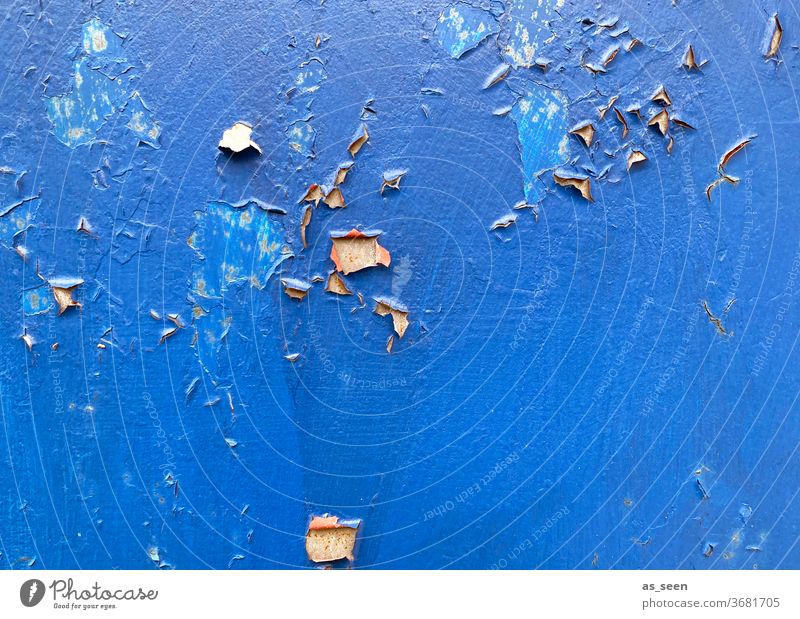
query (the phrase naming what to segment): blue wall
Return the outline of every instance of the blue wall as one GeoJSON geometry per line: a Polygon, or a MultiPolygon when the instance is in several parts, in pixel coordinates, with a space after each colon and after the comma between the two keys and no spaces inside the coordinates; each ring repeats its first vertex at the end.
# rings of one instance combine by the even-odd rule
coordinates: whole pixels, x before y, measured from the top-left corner
{"type": "Polygon", "coordinates": [[[798,8],[790,2],[609,3],[518,0],[473,3],[349,1],[72,3],[7,0],[2,10],[0,76],[0,272],[0,563],[6,568],[309,568],[302,541],[310,516],[327,512],[363,521],[354,567],[407,568],[798,568],[798,325],[800,229],[794,180],[799,177],[798,8]],[[284,295],[279,279],[328,277],[331,232],[377,230],[393,262],[345,277],[355,296],[335,296],[316,283],[302,302],[284,295]],[[300,240],[301,198],[310,183],[329,184],[363,123],[371,134],[342,186],[346,209],[315,208],[305,250],[300,240]],[[216,148],[223,131],[239,120],[250,123],[261,151],[232,156],[216,148]],[[376,297],[407,307],[411,326],[387,354],[391,321],[372,312],[376,297]],[[650,97],[663,84],[672,100],[667,112],[695,127],[669,126],[672,144],[646,121],[663,107],[650,97]],[[724,152],[748,136],[754,139],[724,167],[739,180],[704,193],[724,152]],[[594,202],[553,181],[555,171],[589,180],[594,202]],[[785,30],[778,58],[763,58],[776,10],[785,30]],[[60,314],[52,289],[73,285],[74,306],[60,314]],[[597,129],[590,149],[568,130],[585,120],[597,129]],[[406,169],[399,190],[380,191],[384,171],[406,169]],[[612,97],[630,129],[625,138],[615,112],[598,113],[612,97]],[[702,68],[689,71],[681,63],[690,43],[702,68]],[[649,160],[625,170],[630,150],[642,150],[649,160]]]}

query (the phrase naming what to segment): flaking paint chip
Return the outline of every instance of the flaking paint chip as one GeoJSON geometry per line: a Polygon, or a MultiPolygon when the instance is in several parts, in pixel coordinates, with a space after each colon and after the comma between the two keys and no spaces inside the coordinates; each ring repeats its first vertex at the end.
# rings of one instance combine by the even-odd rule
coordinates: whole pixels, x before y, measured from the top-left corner
{"type": "Polygon", "coordinates": [[[352,295],[352,292],[341,277],[334,271],[332,271],[328,278],[325,290],[334,294],[341,295],[352,295]]]}
{"type": "Polygon", "coordinates": [[[300,224],[300,232],[301,240],[303,248],[307,248],[307,228],[311,222],[313,210],[310,204],[304,210],[300,224]]]}
{"type": "Polygon", "coordinates": [[[511,66],[507,64],[503,63],[496,68],[485,80],[482,87],[484,90],[489,89],[503,81],[509,74],[511,70],[511,66]]]}
{"type": "Polygon", "coordinates": [[[251,139],[252,131],[252,126],[244,122],[238,121],[232,127],[224,131],[222,138],[217,146],[221,149],[229,151],[233,153],[239,153],[247,150],[251,148],[255,150],[260,154],[262,149],[251,139]]]}
{"type": "Polygon", "coordinates": [[[334,185],[340,185],[344,183],[349,172],[352,169],[354,162],[353,161],[340,164],[335,175],[334,181],[334,185]]]}
{"type": "Polygon", "coordinates": [[[658,128],[662,135],[666,136],[668,131],[669,123],[669,115],[666,109],[664,109],[652,117],[648,122],[648,126],[655,126],[658,128]]]}
{"type": "Polygon", "coordinates": [[[569,132],[571,134],[580,137],[586,147],[590,147],[594,138],[595,133],[595,129],[592,123],[588,122],[585,122],[572,128],[569,132]]]}
{"type": "Polygon", "coordinates": [[[386,188],[389,188],[399,190],[401,181],[407,173],[407,170],[403,169],[398,169],[396,170],[390,170],[383,173],[382,178],[382,184],[380,190],[381,195],[383,195],[386,188]]]}
{"type": "Polygon", "coordinates": [[[783,29],[777,14],[777,13],[773,15],[772,22],[772,33],[770,37],[765,57],[767,59],[776,57],[778,53],[782,39],[783,29]]]}
{"type": "Polygon", "coordinates": [[[666,106],[671,106],[672,104],[671,99],[668,94],[664,86],[662,84],[652,96],[651,100],[655,102],[660,103],[666,106]]]}
{"type": "Polygon", "coordinates": [[[594,201],[591,191],[590,181],[588,177],[569,175],[564,175],[557,173],[553,173],[553,179],[559,186],[566,187],[572,187],[579,191],[583,198],[590,202],[594,201]]]}
{"type": "MultiPolygon", "coordinates": [[[[602,61],[603,66],[606,67],[612,62],[620,50],[619,46],[616,46],[608,50],[602,61]]],[[[630,49],[626,50],[630,52],[630,49]]]]}
{"type": "Polygon", "coordinates": [[[489,230],[496,230],[502,228],[507,228],[511,226],[516,223],[517,215],[512,213],[504,216],[494,221],[491,226],[489,230]]]}
{"type": "Polygon", "coordinates": [[[600,120],[602,120],[607,112],[611,109],[619,98],[619,96],[615,95],[610,98],[606,105],[598,109],[598,115],[600,120]]]}
{"type": "Polygon", "coordinates": [[[617,119],[623,128],[622,135],[622,139],[625,139],[629,131],[627,122],[623,115],[618,108],[614,107],[614,111],[617,119]]]}
{"type": "Polygon", "coordinates": [[[72,307],[82,308],[82,304],[74,300],[72,295],[75,289],[84,283],[82,279],[76,278],[54,278],[47,281],[51,287],[54,297],[59,306],[59,315],[63,314],[66,310],[72,307]]]}
{"type": "Polygon", "coordinates": [[[734,155],[738,153],[748,144],[752,141],[753,137],[748,137],[741,140],[736,144],[725,152],[721,158],[718,165],[718,168],[721,172],[734,155]]]}
{"type": "Polygon", "coordinates": [[[682,128],[693,130],[696,129],[691,124],[685,121],[675,117],[672,117],[671,121],[675,125],[682,128]]]}
{"type": "Polygon", "coordinates": [[[281,280],[284,289],[284,293],[291,298],[299,301],[305,299],[312,285],[297,279],[290,278],[286,278],[281,280]]]}
{"type": "Polygon", "coordinates": [[[325,193],[322,187],[316,183],[312,183],[307,190],[303,196],[300,200],[300,202],[313,202],[314,206],[318,206],[319,202],[325,198],[325,193]]]}
{"type": "Polygon", "coordinates": [[[309,560],[316,563],[322,563],[336,561],[343,559],[354,560],[354,549],[357,535],[361,522],[357,519],[346,520],[327,514],[313,517],[307,529],[305,544],[307,555],[309,560]]]}
{"type": "Polygon", "coordinates": [[[341,191],[338,187],[334,187],[327,193],[323,201],[328,207],[333,209],[340,208],[345,208],[346,204],[343,195],[341,191]]]}
{"type": "Polygon", "coordinates": [[[692,45],[690,44],[687,49],[683,59],[683,65],[688,71],[695,70],[699,71],[701,67],[705,62],[699,64],[697,63],[694,51],[692,45]]]}
{"type": "Polygon", "coordinates": [[[348,151],[353,158],[369,140],[369,134],[366,125],[362,125],[359,130],[355,135],[348,147],[348,151]]]}
{"type": "Polygon", "coordinates": [[[347,274],[367,268],[382,265],[388,267],[391,261],[390,253],[377,242],[381,233],[367,234],[354,229],[344,235],[331,235],[332,245],[330,256],[336,266],[337,271],[347,274]]]}
{"type": "Polygon", "coordinates": [[[627,170],[630,170],[633,165],[643,162],[647,161],[647,158],[645,154],[639,150],[634,150],[629,153],[627,160],[627,170]]]}
{"type": "Polygon", "coordinates": [[[409,324],[408,317],[408,311],[393,305],[388,301],[377,299],[374,313],[382,317],[389,315],[392,317],[393,327],[398,336],[402,338],[409,324]]]}

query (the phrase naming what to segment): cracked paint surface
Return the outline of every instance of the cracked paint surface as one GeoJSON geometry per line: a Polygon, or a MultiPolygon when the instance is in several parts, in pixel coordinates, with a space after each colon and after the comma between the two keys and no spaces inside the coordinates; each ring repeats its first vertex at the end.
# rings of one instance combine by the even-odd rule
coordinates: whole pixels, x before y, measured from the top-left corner
{"type": "Polygon", "coordinates": [[[644,14],[617,4],[584,1],[278,2],[275,9],[198,0],[191,9],[160,3],[47,3],[12,2],[0,27],[0,271],[0,564],[5,568],[316,568],[303,547],[310,522],[322,514],[361,524],[353,555],[333,567],[378,568],[739,569],[800,567],[796,553],[797,393],[798,204],[790,181],[800,175],[798,110],[791,76],[797,73],[799,19],[781,3],[653,3],[644,14]],[[339,275],[349,295],[325,291],[332,271],[331,235],[352,230],[378,230],[392,262],[339,275]],[[238,121],[250,126],[261,151],[223,152],[218,141],[238,121]],[[780,13],[784,41],[775,55],[764,58],[774,12],[780,13]],[[409,313],[400,325],[374,312],[378,299],[409,313]],[[586,123],[594,127],[591,144],[569,131],[586,123]],[[667,111],[666,136],[649,121],[667,111]],[[308,293],[291,299],[282,282],[308,293]],[[698,66],[683,65],[690,44],[698,66]],[[628,170],[630,152],[646,155],[628,170]]]}

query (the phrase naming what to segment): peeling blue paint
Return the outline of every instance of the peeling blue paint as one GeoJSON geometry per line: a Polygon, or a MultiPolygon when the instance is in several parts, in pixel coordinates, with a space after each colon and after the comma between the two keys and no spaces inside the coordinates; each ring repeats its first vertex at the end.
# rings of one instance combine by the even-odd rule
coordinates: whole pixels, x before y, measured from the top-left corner
{"type": "Polygon", "coordinates": [[[280,264],[292,255],[285,241],[282,229],[259,205],[251,200],[241,206],[233,207],[223,202],[215,201],[209,202],[206,209],[195,213],[197,226],[189,239],[189,245],[195,252],[191,282],[191,294],[194,301],[194,322],[197,333],[197,351],[202,365],[212,377],[216,377],[217,353],[231,325],[230,309],[225,307],[232,302],[227,294],[230,289],[244,284],[262,291],[280,264]]]}
{"type": "Polygon", "coordinates": [[[503,46],[503,53],[508,62],[514,67],[532,67],[547,42],[553,38],[553,32],[550,27],[550,22],[558,17],[557,10],[563,6],[563,0],[509,0],[507,12],[507,22],[504,27],[503,46]]]}
{"type": "Polygon", "coordinates": [[[0,29],[0,273],[0,520],[0,564],[5,568],[311,568],[302,541],[311,516],[327,513],[361,523],[354,568],[753,569],[799,567],[796,480],[800,477],[797,355],[800,212],[791,181],[800,174],[798,113],[792,83],[800,58],[793,46],[800,20],[781,3],[650,3],[647,13],[608,3],[515,0],[276,3],[274,14],[203,0],[186,7],[144,0],[124,3],[12,2],[0,29]],[[324,291],[331,269],[331,233],[380,228],[391,264],[343,276],[351,295],[324,291]],[[217,146],[224,130],[239,120],[251,123],[262,152],[222,153],[217,146]],[[345,209],[297,201],[313,183],[331,189],[341,162],[352,162],[342,186],[345,209]],[[373,307],[379,298],[401,299],[411,321],[402,339],[373,307]],[[661,84],[670,93],[670,117],[687,120],[695,129],[668,124],[668,138],[646,124],[664,106],[650,97],[661,84]],[[750,134],[758,136],[725,165],[740,183],[724,183],[705,196],[723,152],[750,134]],[[763,38],[773,12],[780,12],[786,35],[777,59],[763,59],[763,38]],[[53,275],[70,275],[80,305],[58,314],[53,275]],[[593,203],[572,188],[555,185],[550,170],[563,168],[592,183],[593,203]],[[380,192],[385,172],[407,169],[399,191],[380,192]],[[353,157],[347,147],[366,119],[371,141],[353,157]],[[567,130],[588,121],[597,132],[589,148],[567,130]],[[310,288],[302,301],[286,296],[281,280],[310,288]],[[628,171],[625,156],[635,147],[649,158],[628,171]],[[703,71],[681,66],[690,43],[703,71]],[[299,227],[310,212],[304,248],[299,227]]]}
{"type": "Polygon", "coordinates": [[[460,58],[463,54],[479,45],[483,40],[499,31],[499,26],[496,19],[489,11],[471,6],[465,3],[457,3],[447,7],[439,16],[436,31],[440,45],[454,58],[460,58]]]}
{"type": "Polygon", "coordinates": [[[130,109],[129,127],[139,139],[151,145],[156,145],[160,131],[140,97],[132,88],[133,75],[126,75],[131,66],[127,62],[123,53],[123,38],[95,18],[84,24],[82,45],[74,64],[74,73],[69,92],[47,99],[47,114],[53,125],[53,133],[63,144],[72,147],[93,142],[99,129],[117,113],[128,105],[130,109]]]}
{"type": "Polygon", "coordinates": [[[543,171],[555,168],[569,159],[569,147],[567,129],[568,106],[564,96],[557,91],[539,87],[519,99],[511,110],[511,116],[516,125],[519,143],[520,155],[525,175],[524,186],[525,197],[529,204],[539,204],[545,195],[546,187],[541,177],[543,171]]]}

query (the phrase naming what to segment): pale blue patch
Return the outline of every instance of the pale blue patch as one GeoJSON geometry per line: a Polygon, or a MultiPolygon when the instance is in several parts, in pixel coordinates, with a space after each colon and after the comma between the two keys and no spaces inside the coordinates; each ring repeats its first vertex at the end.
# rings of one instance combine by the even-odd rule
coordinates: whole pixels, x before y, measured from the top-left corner
{"type": "Polygon", "coordinates": [[[312,158],[314,155],[314,148],[316,133],[309,120],[298,120],[289,126],[286,131],[289,147],[293,154],[299,155],[305,158],[312,158]]]}
{"type": "Polygon", "coordinates": [[[503,48],[503,55],[513,67],[532,67],[535,63],[537,54],[552,35],[549,23],[560,16],[554,10],[563,4],[563,0],[510,0],[507,10],[508,20],[505,30],[507,34],[503,48]]]}
{"type": "Polygon", "coordinates": [[[41,314],[49,311],[54,306],[52,296],[49,286],[42,285],[35,288],[23,291],[22,296],[22,304],[24,315],[31,316],[41,314]]]}
{"type": "Polygon", "coordinates": [[[31,224],[40,201],[40,195],[22,197],[16,196],[10,196],[4,199],[0,207],[0,239],[5,243],[10,243],[14,236],[26,229],[31,224]]]}
{"type": "Polygon", "coordinates": [[[295,95],[301,95],[315,92],[323,81],[328,78],[324,65],[320,60],[313,58],[301,64],[299,68],[294,75],[293,86],[295,95]]]}
{"type": "Polygon", "coordinates": [[[132,66],[125,59],[122,47],[123,38],[96,19],[84,24],[82,42],[74,63],[74,73],[70,90],[65,94],[47,99],[47,114],[53,126],[53,131],[58,140],[70,147],[93,142],[97,132],[111,116],[129,105],[131,110],[127,125],[139,139],[152,145],[158,145],[157,137],[152,139],[153,132],[159,134],[160,130],[136,92],[131,89],[131,76],[122,75],[132,66]]]}
{"type": "Polygon", "coordinates": [[[126,105],[126,111],[128,118],[127,126],[131,131],[140,141],[149,145],[155,148],[160,148],[159,138],[161,133],[160,125],[154,120],[150,111],[142,100],[138,92],[134,92],[131,98],[126,105]]]}
{"type": "Polygon", "coordinates": [[[545,186],[537,176],[541,171],[555,167],[567,160],[569,156],[569,145],[567,129],[567,102],[560,93],[543,87],[519,99],[511,111],[511,116],[516,123],[522,164],[525,178],[524,186],[527,203],[534,204],[540,202],[545,192],[545,186]]]}
{"type": "Polygon", "coordinates": [[[461,3],[456,3],[445,8],[439,16],[436,31],[440,45],[454,58],[459,58],[467,51],[476,47],[487,37],[498,32],[500,27],[492,14],[485,10],[461,3]]]}
{"type": "Polygon", "coordinates": [[[195,326],[198,332],[197,345],[198,356],[203,366],[213,377],[216,373],[217,352],[229,329],[231,319],[225,310],[226,290],[237,285],[248,285],[262,290],[281,262],[292,255],[286,245],[281,225],[254,203],[235,209],[222,202],[216,201],[208,204],[205,211],[195,213],[197,225],[189,240],[189,244],[195,251],[191,282],[191,291],[195,301],[195,326]]]}

